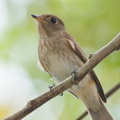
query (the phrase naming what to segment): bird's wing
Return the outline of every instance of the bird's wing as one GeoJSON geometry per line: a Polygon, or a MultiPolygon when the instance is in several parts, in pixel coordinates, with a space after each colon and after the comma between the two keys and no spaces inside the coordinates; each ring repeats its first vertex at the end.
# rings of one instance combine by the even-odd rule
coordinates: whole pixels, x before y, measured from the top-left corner
{"type": "MultiPolygon", "coordinates": [[[[80,59],[80,60],[84,61],[82,62],[84,63],[88,60],[86,56],[82,50],[79,45],[74,39],[74,38],[71,37],[68,33],[64,32],[65,37],[73,50],[74,50],[77,55],[80,59]]],[[[106,102],[106,98],[102,87],[94,71],[92,70],[90,73],[94,80],[96,84],[98,92],[101,98],[104,102],[106,102]]]]}

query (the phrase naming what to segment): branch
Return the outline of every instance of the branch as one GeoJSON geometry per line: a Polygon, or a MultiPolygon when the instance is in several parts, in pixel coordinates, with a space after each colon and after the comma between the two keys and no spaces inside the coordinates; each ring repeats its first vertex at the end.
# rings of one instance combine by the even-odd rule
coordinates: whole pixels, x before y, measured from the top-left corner
{"type": "MultiPolygon", "coordinates": [[[[51,99],[58,95],[72,86],[76,84],[76,81],[74,80],[74,76],[70,75],[72,76],[70,76],[62,82],[56,86],[51,89],[51,90],[46,92],[40,96],[28,102],[26,106],[22,109],[16,113],[12,115],[7,118],[3,119],[6,120],[20,120],[26,116],[39,107],[51,99]]],[[[79,83],[84,77],[84,76],[90,72],[97,64],[110,54],[114,51],[120,49],[120,32],[114,39],[98,51],[94,54],[93,55],[77,72],[76,76],[79,80],[79,83]]],[[[78,85],[78,82],[77,83],[78,85]]]]}
{"type": "MultiPolygon", "coordinates": [[[[117,84],[111,89],[106,93],[106,98],[107,98],[117,91],[119,88],[120,90],[120,83],[117,84]]],[[[87,114],[88,116],[88,112],[86,110],[80,117],[75,120],[82,120],[87,114]]]]}

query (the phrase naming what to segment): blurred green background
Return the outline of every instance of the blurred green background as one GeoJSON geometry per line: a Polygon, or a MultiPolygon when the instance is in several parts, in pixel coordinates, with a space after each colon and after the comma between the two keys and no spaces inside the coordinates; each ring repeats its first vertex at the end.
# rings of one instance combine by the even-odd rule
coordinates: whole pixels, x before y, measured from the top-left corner
{"type": "MultiPolygon", "coordinates": [[[[66,26],[67,31],[74,37],[81,46],[85,52],[88,57],[90,53],[93,53],[106,44],[120,32],[120,0],[84,0],[1,0],[0,3],[0,67],[0,120],[14,113],[24,107],[29,100],[34,98],[48,90],[49,90],[48,86],[52,85],[54,82],[48,74],[38,69],[37,64],[37,46],[39,37],[37,31],[37,26],[35,20],[31,16],[31,14],[42,14],[47,13],[54,14],[61,18],[64,22],[66,26]]],[[[24,120],[74,120],[83,113],[86,109],[82,103],[82,102],[75,98],[68,92],[64,92],[64,96],[62,97],[58,96],[48,102],[26,117],[24,120]]],[[[98,76],[105,91],[107,91],[120,81],[120,52],[116,52],[112,54],[100,63],[95,69],[98,76]]],[[[116,120],[120,120],[120,90],[119,90],[109,98],[106,105],[110,112],[116,120]]],[[[89,120],[89,117],[85,117],[85,120],[89,120]]]]}

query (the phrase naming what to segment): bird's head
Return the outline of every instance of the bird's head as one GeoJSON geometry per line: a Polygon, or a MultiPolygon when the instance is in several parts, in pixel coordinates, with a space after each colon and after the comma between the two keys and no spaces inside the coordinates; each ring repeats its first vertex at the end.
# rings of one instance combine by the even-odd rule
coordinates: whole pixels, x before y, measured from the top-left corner
{"type": "Polygon", "coordinates": [[[50,14],[36,15],[32,14],[31,16],[35,19],[36,19],[36,20],[38,24],[38,30],[40,34],[40,35],[44,36],[42,35],[49,35],[47,36],[55,34],[56,32],[65,30],[65,28],[64,24],[61,19],[60,19],[54,15],[50,14]]]}

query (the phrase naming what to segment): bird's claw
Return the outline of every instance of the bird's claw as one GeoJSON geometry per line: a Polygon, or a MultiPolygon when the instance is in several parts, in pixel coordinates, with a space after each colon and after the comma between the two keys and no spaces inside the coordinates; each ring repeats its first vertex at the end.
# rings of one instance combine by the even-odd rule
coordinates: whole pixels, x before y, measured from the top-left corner
{"type": "Polygon", "coordinates": [[[95,54],[90,54],[89,57],[89,59],[93,57],[94,55],[95,54]]]}
{"type": "Polygon", "coordinates": [[[52,86],[49,86],[50,91],[55,85],[54,83],[52,86]]]}
{"type": "MultiPolygon", "coordinates": [[[[49,88],[51,91],[53,87],[57,85],[53,84],[52,86],[49,86],[49,88]]],[[[63,96],[63,93],[61,93],[60,96],[63,96]]]]}
{"type": "Polygon", "coordinates": [[[60,96],[63,96],[63,93],[61,93],[60,96]]]}
{"type": "Polygon", "coordinates": [[[77,70],[74,70],[71,74],[74,78],[74,83],[77,84],[79,83],[77,75],[77,70]]]}

